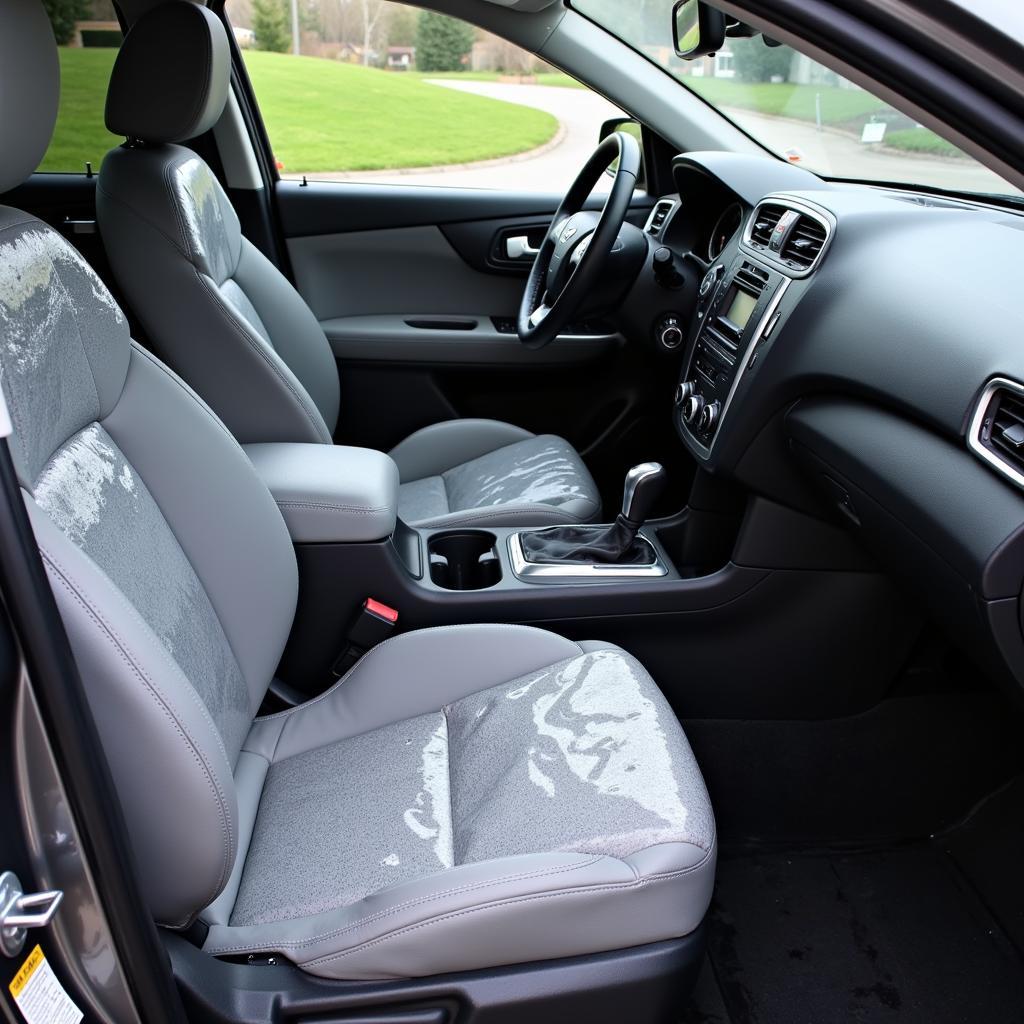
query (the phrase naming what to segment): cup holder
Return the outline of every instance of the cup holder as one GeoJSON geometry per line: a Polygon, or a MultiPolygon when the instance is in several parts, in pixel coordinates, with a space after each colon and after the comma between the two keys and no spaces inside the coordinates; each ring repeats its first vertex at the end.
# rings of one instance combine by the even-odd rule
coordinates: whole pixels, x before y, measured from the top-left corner
{"type": "Polygon", "coordinates": [[[482,531],[464,531],[439,534],[430,538],[428,542],[428,552],[431,579],[435,585],[444,589],[456,591],[468,591],[485,589],[498,583],[502,577],[501,565],[495,535],[482,531]]]}

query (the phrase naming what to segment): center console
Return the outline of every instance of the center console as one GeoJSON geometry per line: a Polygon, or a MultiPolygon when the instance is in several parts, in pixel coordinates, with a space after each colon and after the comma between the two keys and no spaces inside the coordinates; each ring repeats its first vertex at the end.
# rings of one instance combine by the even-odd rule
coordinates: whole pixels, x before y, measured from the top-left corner
{"type": "Polygon", "coordinates": [[[710,453],[721,424],[727,415],[741,376],[757,359],[759,345],[771,336],[781,315],[778,308],[790,282],[790,278],[740,253],[727,270],[721,265],[710,268],[701,284],[695,341],[685,362],[676,394],[676,425],[681,434],[705,453],[710,453]]]}

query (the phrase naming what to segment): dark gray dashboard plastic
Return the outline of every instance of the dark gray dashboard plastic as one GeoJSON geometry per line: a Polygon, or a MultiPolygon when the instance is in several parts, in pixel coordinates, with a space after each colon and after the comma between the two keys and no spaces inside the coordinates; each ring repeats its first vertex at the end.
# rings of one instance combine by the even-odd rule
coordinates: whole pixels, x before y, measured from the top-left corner
{"type": "Polygon", "coordinates": [[[582,364],[600,358],[625,342],[620,335],[562,337],[540,350],[527,350],[515,334],[499,333],[487,315],[455,318],[464,322],[459,329],[427,329],[410,325],[409,321],[421,323],[440,320],[435,316],[417,316],[412,314],[342,317],[320,322],[337,358],[347,362],[386,361],[390,363],[430,363],[453,365],[564,366],[582,364]],[[464,323],[476,323],[471,329],[465,329],[464,323]]]}
{"type": "Polygon", "coordinates": [[[921,426],[891,412],[857,401],[841,398],[816,398],[800,402],[786,417],[787,433],[836,472],[839,484],[851,483],[875,502],[956,572],[978,596],[986,600],[1018,597],[1024,582],[1024,495],[1008,485],[965,450],[921,426]]]}
{"type": "Polygon", "coordinates": [[[836,187],[807,170],[781,160],[746,154],[717,152],[690,152],[675,158],[672,166],[678,173],[694,172],[711,176],[725,185],[752,207],[767,194],[776,191],[793,191],[830,190],[836,187]]]}

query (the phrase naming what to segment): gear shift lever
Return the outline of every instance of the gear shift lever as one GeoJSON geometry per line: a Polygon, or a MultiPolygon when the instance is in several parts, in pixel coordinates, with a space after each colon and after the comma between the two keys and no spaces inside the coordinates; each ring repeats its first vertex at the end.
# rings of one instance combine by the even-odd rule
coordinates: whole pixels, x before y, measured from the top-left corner
{"type": "Polygon", "coordinates": [[[561,527],[522,533],[520,542],[525,558],[534,563],[552,563],[563,562],[632,565],[646,565],[654,559],[654,552],[646,540],[637,538],[637,533],[650,514],[665,485],[666,474],[660,463],[650,462],[635,466],[628,472],[625,481],[622,510],[612,525],[561,527]]]}
{"type": "Polygon", "coordinates": [[[625,480],[621,519],[633,529],[634,535],[648,518],[665,485],[666,474],[661,464],[656,462],[646,462],[633,467],[628,472],[625,480]]]}

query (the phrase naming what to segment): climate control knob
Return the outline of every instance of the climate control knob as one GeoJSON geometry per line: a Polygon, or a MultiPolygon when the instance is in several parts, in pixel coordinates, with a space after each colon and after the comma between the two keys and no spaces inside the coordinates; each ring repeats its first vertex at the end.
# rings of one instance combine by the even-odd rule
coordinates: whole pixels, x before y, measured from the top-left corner
{"type": "Polygon", "coordinates": [[[678,384],[675,395],[675,405],[680,406],[688,399],[696,393],[696,382],[692,381],[688,381],[678,384]]]}
{"type": "Polygon", "coordinates": [[[682,411],[682,417],[687,424],[694,425],[698,423],[705,406],[705,399],[699,394],[694,394],[685,401],[682,411]]]}
{"type": "Polygon", "coordinates": [[[720,404],[717,400],[704,406],[701,411],[699,421],[699,429],[706,432],[711,430],[717,423],[720,413],[720,404]]]}

